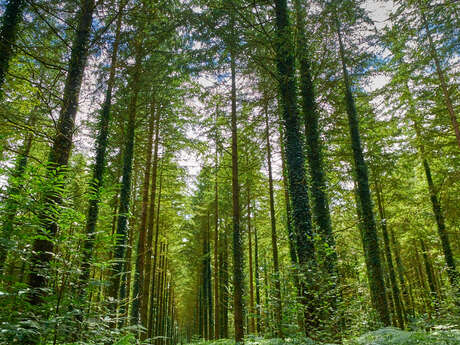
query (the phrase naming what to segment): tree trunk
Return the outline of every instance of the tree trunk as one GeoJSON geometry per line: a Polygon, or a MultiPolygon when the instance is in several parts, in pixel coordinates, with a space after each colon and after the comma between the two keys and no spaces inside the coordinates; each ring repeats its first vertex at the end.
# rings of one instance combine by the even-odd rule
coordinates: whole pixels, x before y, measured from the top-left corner
{"type": "Polygon", "coordinates": [[[0,29],[0,100],[2,96],[2,89],[6,74],[8,71],[10,60],[13,54],[13,47],[15,43],[19,25],[22,20],[22,16],[26,1],[24,0],[9,0],[6,6],[2,19],[2,25],[0,29]]]}
{"type": "MultiPolygon", "coordinates": [[[[395,256],[395,260],[398,273],[399,280],[401,287],[402,291],[402,295],[404,302],[406,313],[407,313],[409,309],[413,311],[413,304],[410,303],[408,290],[407,289],[407,285],[404,276],[405,272],[404,267],[402,263],[400,251],[399,244],[396,240],[395,235],[393,229],[390,228],[390,238],[393,249],[395,256]]],[[[407,314],[406,316],[406,323],[407,321],[407,314]]],[[[413,312],[411,314],[413,317],[413,312]]]]}
{"type": "MultiPolygon", "coordinates": [[[[155,122],[155,131],[154,148],[152,168],[152,175],[150,187],[150,198],[148,216],[148,220],[146,236],[145,256],[144,260],[145,262],[143,284],[140,288],[142,291],[141,295],[142,299],[140,302],[141,305],[140,314],[141,323],[143,327],[148,329],[149,321],[149,297],[152,292],[150,289],[151,281],[152,259],[152,246],[154,235],[155,214],[156,204],[155,200],[156,198],[158,161],[159,144],[160,136],[160,108],[156,111],[155,122]]],[[[145,332],[141,332],[141,340],[144,340],[147,333],[145,332]]],[[[155,236],[155,243],[157,243],[157,236],[155,236]]],[[[154,287],[152,284],[152,290],[154,287]]]]}
{"type": "Polygon", "coordinates": [[[364,159],[359,129],[359,123],[345,60],[340,24],[337,17],[337,32],[338,36],[340,57],[342,64],[345,92],[345,97],[354,161],[354,171],[357,184],[357,189],[362,219],[362,236],[364,252],[368,257],[367,263],[367,267],[372,300],[373,305],[377,312],[382,323],[387,327],[391,324],[385,292],[385,287],[382,266],[379,255],[380,251],[369,186],[368,172],[366,163],[364,159]]]}
{"type": "MultiPolygon", "coordinates": [[[[141,219],[139,229],[139,234],[137,248],[136,266],[135,270],[134,289],[132,307],[132,324],[135,325],[139,322],[139,306],[143,300],[143,289],[142,291],[144,277],[145,255],[145,245],[146,239],[148,210],[150,178],[152,159],[153,140],[155,121],[156,117],[155,112],[155,103],[153,100],[151,104],[150,117],[148,131],[148,141],[146,149],[146,160],[142,193],[142,204],[141,219]]],[[[145,308],[142,304],[140,308],[145,308]]],[[[144,327],[146,325],[141,323],[144,327]]]]}
{"type": "Polygon", "coordinates": [[[432,179],[431,170],[427,160],[423,157],[423,165],[430,195],[431,202],[437,225],[438,233],[441,241],[443,252],[447,266],[447,271],[450,283],[454,288],[458,283],[459,275],[456,269],[456,265],[453,256],[449,240],[447,231],[446,231],[444,218],[439,200],[438,200],[435,187],[432,179]]]}
{"type": "Polygon", "coordinates": [[[120,41],[120,36],[122,21],[122,17],[121,13],[125,3],[125,0],[119,4],[119,12],[116,24],[115,38],[112,47],[111,63],[104,103],[100,112],[99,124],[99,128],[96,140],[96,154],[92,178],[90,182],[90,191],[89,204],[87,213],[86,232],[87,236],[84,242],[81,279],[83,283],[87,283],[89,279],[90,265],[99,210],[100,196],[100,191],[103,185],[103,181],[106,159],[106,151],[108,143],[109,125],[111,116],[112,94],[115,81],[115,77],[118,58],[118,52],[120,41]]]}
{"type": "Polygon", "coordinates": [[[117,234],[114,251],[114,265],[112,269],[111,286],[110,296],[115,299],[117,298],[120,285],[120,276],[123,268],[127,235],[127,223],[130,209],[131,187],[131,180],[133,161],[135,134],[135,125],[137,105],[137,101],[140,87],[139,83],[141,71],[142,55],[142,47],[136,46],[136,58],[131,85],[132,93],[128,110],[128,122],[126,136],[126,140],[124,152],[123,171],[120,194],[120,201],[119,214],[117,224],[117,234]]]}
{"type": "Polygon", "coordinates": [[[250,205],[251,203],[250,182],[248,178],[247,185],[248,183],[247,190],[247,213],[248,235],[248,254],[249,276],[249,334],[253,334],[255,331],[255,321],[254,316],[255,312],[254,305],[254,288],[253,275],[254,277],[253,270],[252,240],[251,217],[251,209],[250,205]]]}
{"type": "Polygon", "coordinates": [[[229,299],[228,294],[228,234],[225,228],[222,234],[223,236],[221,256],[221,270],[220,268],[221,276],[220,288],[221,304],[221,334],[221,338],[228,338],[228,303],[229,299]]]}
{"type": "Polygon", "coordinates": [[[256,313],[257,319],[256,323],[257,327],[257,334],[260,335],[261,333],[261,324],[260,320],[261,316],[260,309],[260,290],[259,269],[259,257],[258,244],[257,227],[254,227],[254,254],[255,272],[255,276],[256,298],[256,313]]]}
{"type": "Polygon", "coordinates": [[[218,115],[216,111],[216,128],[215,143],[216,147],[215,150],[215,183],[214,187],[215,191],[214,208],[215,206],[214,219],[215,226],[214,231],[214,339],[220,339],[220,322],[219,281],[219,258],[218,260],[219,252],[219,216],[218,177],[218,144],[217,121],[217,117],[218,115]]]}
{"type": "MultiPolygon", "coordinates": [[[[155,286],[155,276],[157,269],[158,246],[159,240],[160,226],[159,222],[160,218],[161,202],[162,187],[163,179],[163,167],[161,167],[159,184],[158,203],[156,217],[155,241],[154,241],[152,270],[150,274],[151,276],[151,288],[149,297],[150,301],[150,305],[148,321],[148,330],[147,337],[151,338],[153,334],[153,330],[154,302],[155,293],[157,289],[155,286]]],[[[150,215],[153,217],[154,212],[150,215]]]]}
{"type": "Polygon", "coordinates": [[[428,253],[426,249],[425,242],[421,239],[419,239],[422,251],[422,255],[425,267],[431,297],[431,301],[433,301],[437,304],[438,296],[436,288],[434,276],[431,265],[429,261],[428,253]]]}
{"type": "Polygon", "coordinates": [[[409,97],[409,116],[413,123],[417,141],[418,141],[418,149],[421,157],[430,196],[431,203],[437,226],[438,234],[441,241],[443,252],[447,267],[447,271],[450,283],[454,287],[458,285],[459,274],[456,268],[455,260],[454,260],[448,235],[445,225],[445,222],[441,206],[437,196],[437,192],[433,181],[430,166],[426,157],[425,148],[423,144],[420,126],[416,118],[416,106],[409,89],[407,83],[405,86],[405,90],[409,97]]]}
{"type": "MultiPolygon", "coordinates": [[[[308,164],[311,180],[312,212],[314,221],[316,222],[322,241],[326,244],[324,256],[325,264],[327,270],[331,277],[331,285],[335,289],[337,277],[337,255],[335,247],[335,240],[333,236],[327,193],[326,179],[323,166],[322,149],[319,126],[319,118],[315,98],[315,94],[311,71],[304,18],[301,12],[300,0],[295,0],[297,36],[297,56],[299,61],[300,71],[300,91],[302,98],[302,108],[304,117],[305,125],[306,148],[308,164]]],[[[331,307],[335,308],[335,301],[333,299],[331,307]]]]}
{"type": "MultiPolygon", "coordinates": [[[[78,25],[72,46],[67,75],[64,88],[63,102],[57,125],[57,132],[48,159],[49,164],[47,176],[50,180],[63,167],[67,165],[71,151],[73,134],[75,126],[75,120],[79,99],[79,95],[88,54],[88,48],[93,12],[95,7],[94,0],[82,0],[79,15],[78,25]]],[[[30,302],[34,305],[41,304],[43,291],[38,291],[46,286],[47,282],[46,275],[41,273],[42,267],[47,267],[52,258],[53,244],[52,240],[58,230],[54,215],[50,215],[52,209],[62,201],[62,194],[53,190],[45,192],[44,201],[44,213],[40,216],[43,229],[38,231],[42,237],[33,241],[33,254],[30,260],[29,286],[32,291],[30,302]]]]}
{"type": "Polygon", "coordinates": [[[243,286],[244,282],[243,264],[243,246],[240,225],[240,198],[239,193],[240,191],[238,179],[238,150],[236,100],[236,65],[234,53],[235,52],[231,51],[231,78],[232,82],[231,91],[231,118],[232,140],[232,198],[233,220],[233,268],[234,308],[235,341],[238,343],[243,342],[244,334],[243,322],[244,318],[243,313],[243,296],[244,290],[243,286]]]}
{"type": "MultiPolygon", "coordinates": [[[[292,214],[289,195],[289,189],[287,179],[288,179],[287,174],[285,160],[285,156],[283,150],[283,146],[282,139],[280,140],[281,152],[282,169],[283,179],[283,184],[284,194],[286,213],[286,226],[288,238],[289,246],[289,251],[292,265],[297,266],[298,264],[297,252],[296,251],[295,234],[292,222],[292,214]]],[[[296,286],[298,286],[297,274],[295,274],[295,278],[296,286]]],[[[282,131],[280,131],[280,135],[282,135],[282,131]]]]}
{"type": "Polygon", "coordinates": [[[296,236],[298,261],[307,278],[302,289],[302,301],[305,306],[305,331],[307,335],[311,327],[315,325],[315,313],[314,298],[308,290],[308,285],[311,284],[310,270],[314,270],[316,266],[314,251],[313,233],[306,175],[305,170],[305,158],[302,138],[299,127],[296,94],[296,83],[294,70],[295,64],[294,60],[292,39],[286,0],[276,0],[275,4],[276,20],[276,56],[279,84],[279,89],[284,130],[285,143],[284,147],[289,187],[289,192],[292,208],[292,215],[296,236]]]}
{"type": "Polygon", "coordinates": [[[377,182],[375,184],[377,199],[379,213],[381,222],[381,226],[384,243],[385,255],[388,267],[390,281],[392,289],[392,296],[396,310],[396,314],[399,326],[402,329],[404,329],[404,320],[400,297],[400,293],[396,277],[392,256],[389,237],[387,227],[387,222],[383,202],[383,197],[381,187],[377,182]]]}
{"type": "Polygon", "coordinates": [[[283,337],[282,330],[282,306],[280,276],[279,265],[277,236],[275,212],[274,199],[274,192],[272,171],[270,135],[269,127],[268,110],[265,108],[265,131],[267,151],[268,179],[269,177],[269,197],[270,211],[271,233],[272,250],[275,285],[275,309],[276,335],[279,339],[283,337]]]}

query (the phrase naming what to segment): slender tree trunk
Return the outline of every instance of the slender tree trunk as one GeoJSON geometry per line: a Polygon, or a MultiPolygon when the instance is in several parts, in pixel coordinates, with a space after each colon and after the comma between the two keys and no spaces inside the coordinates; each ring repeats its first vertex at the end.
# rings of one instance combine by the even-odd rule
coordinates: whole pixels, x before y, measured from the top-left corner
{"type": "Polygon", "coordinates": [[[258,227],[254,226],[254,254],[255,272],[255,276],[256,298],[256,313],[257,319],[256,323],[257,327],[257,334],[260,335],[261,333],[261,324],[260,320],[261,316],[260,309],[261,307],[260,302],[261,304],[260,295],[260,290],[259,269],[259,258],[258,243],[257,228],[258,227]]]}
{"type": "Polygon", "coordinates": [[[275,212],[274,199],[274,193],[272,169],[271,157],[272,151],[271,153],[270,134],[269,127],[268,110],[265,108],[265,131],[267,151],[268,179],[269,177],[269,197],[270,211],[271,233],[272,250],[275,284],[275,309],[276,335],[279,339],[283,337],[282,330],[282,306],[280,276],[279,266],[278,249],[277,236],[275,212]]]}
{"type": "Polygon", "coordinates": [[[219,333],[221,338],[228,338],[228,273],[228,251],[227,246],[228,244],[226,228],[221,229],[220,247],[219,264],[220,264],[219,269],[220,274],[219,277],[220,293],[219,291],[220,301],[220,320],[219,322],[220,326],[219,333]]]}
{"type": "MultiPolygon", "coordinates": [[[[286,226],[288,238],[289,246],[289,251],[292,265],[297,266],[298,264],[297,252],[296,251],[295,234],[292,222],[292,214],[290,202],[288,185],[287,178],[288,180],[285,161],[285,156],[282,148],[281,156],[282,166],[284,194],[286,213],[286,226]]],[[[295,278],[296,286],[298,286],[297,274],[294,274],[295,278]]],[[[283,147],[282,141],[281,139],[280,146],[283,147]]],[[[281,130],[279,135],[282,135],[281,130]]]]}
{"type": "Polygon", "coordinates": [[[16,41],[17,31],[22,19],[23,12],[26,2],[25,0],[9,0],[6,6],[5,11],[1,19],[2,23],[0,30],[0,98],[1,100],[3,84],[5,80],[5,76],[9,68],[9,62],[13,55],[13,47],[16,41]]]}
{"type": "MultiPolygon", "coordinates": [[[[148,132],[148,141],[146,149],[146,160],[142,193],[142,204],[141,217],[139,229],[139,234],[137,248],[137,252],[135,273],[134,282],[134,289],[132,307],[132,324],[134,325],[139,322],[139,306],[142,302],[144,272],[145,260],[145,245],[146,239],[148,210],[150,178],[152,159],[153,140],[155,121],[156,117],[155,112],[155,103],[153,100],[151,104],[148,132]]],[[[142,304],[140,308],[145,308],[142,304]]]]}
{"type": "Polygon", "coordinates": [[[233,226],[233,277],[234,299],[234,315],[235,341],[238,343],[243,342],[244,335],[243,320],[244,322],[243,309],[244,278],[243,267],[243,246],[240,225],[240,191],[238,179],[238,150],[236,100],[236,65],[234,53],[235,52],[231,51],[231,78],[232,82],[231,91],[231,117],[232,139],[232,192],[233,226]]]}
{"type": "MultiPolygon", "coordinates": [[[[92,21],[92,17],[95,6],[94,0],[82,0],[79,14],[79,18],[76,33],[73,41],[64,90],[62,108],[59,116],[56,135],[48,159],[48,178],[51,180],[61,167],[65,167],[68,163],[72,145],[72,137],[75,126],[75,121],[83,75],[86,64],[88,52],[88,44],[92,21]]],[[[42,236],[34,240],[33,247],[33,254],[30,260],[29,286],[32,291],[30,302],[35,305],[42,303],[42,290],[47,284],[46,274],[42,274],[41,269],[48,266],[49,262],[52,261],[53,244],[52,240],[57,231],[57,224],[53,216],[47,214],[62,201],[62,194],[54,190],[45,192],[44,201],[44,213],[40,216],[43,229],[39,231],[42,236]]]]}
{"type": "Polygon", "coordinates": [[[398,324],[401,329],[404,329],[404,322],[403,311],[401,306],[400,293],[396,277],[392,256],[389,237],[387,227],[387,222],[383,202],[383,197],[381,187],[377,182],[375,184],[377,199],[379,213],[381,222],[381,226],[384,243],[385,255],[387,262],[389,274],[390,281],[392,289],[392,297],[394,302],[398,324]]]}
{"type": "Polygon", "coordinates": [[[276,56],[279,84],[279,89],[284,129],[285,144],[284,148],[289,186],[289,192],[292,208],[292,215],[296,236],[298,261],[307,279],[302,285],[302,301],[305,306],[305,331],[308,336],[310,328],[315,326],[316,310],[313,296],[308,290],[308,285],[312,284],[310,271],[315,269],[316,265],[314,251],[313,233],[306,175],[305,170],[305,158],[302,138],[299,127],[296,94],[296,89],[294,53],[289,20],[287,4],[286,0],[276,0],[275,4],[276,20],[276,56]]]}
{"type": "Polygon", "coordinates": [[[382,266],[379,255],[380,251],[369,186],[368,172],[366,163],[363,154],[359,129],[359,122],[345,60],[345,54],[342,39],[340,24],[337,17],[337,31],[340,49],[339,49],[342,66],[345,90],[345,96],[350,133],[352,144],[354,163],[354,171],[357,182],[357,189],[361,211],[362,221],[362,234],[364,253],[368,256],[367,267],[373,305],[377,312],[382,323],[386,326],[390,325],[390,317],[385,292],[385,287],[382,266]]]}
{"type": "Polygon", "coordinates": [[[216,144],[215,153],[215,183],[214,188],[215,192],[214,207],[215,207],[214,214],[214,221],[215,225],[214,232],[214,339],[220,339],[220,320],[219,283],[219,258],[218,260],[219,252],[219,215],[218,172],[218,144],[217,121],[217,117],[218,115],[216,111],[216,125],[215,146],[216,144]]]}
{"type": "Polygon", "coordinates": [[[229,279],[228,256],[228,236],[227,231],[224,231],[223,252],[223,258],[222,271],[221,269],[222,275],[222,282],[221,286],[222,288],[221,292],[222,300],[222,338],[228,338],[229,334],[228,329],[228,306],[229,300],[228,285],[229,279]]]}
{"type": "MultiPolygon", "coordinates": [[[[120,295],[119,320],[118,322],[119,328],[125,325],[129,325],[129,321],[128,317],[129,311],[129,301],[131,285],[132,261],[132,257],[134,238],[135,219],[137,218],[136,212],[137,200],[136,192],[132,197],[132,207],[131,216],[129,220],[129,226],[128,237],[123,269],[121,277],[120,295]]],[[[134,164],[133,191],[137,190],[136,186],[138,179],[138,175],[139,169],[137,164],[138,160],[134,158],[134,164]]]]}
{"type": "Polygon", "coordinates": [[[249,320],[249,334],[253,334],[255,331],[255,321],[254,316],[255,312],[254,305],[254,287],[253,276],[254,278],[253,270],[252,239],[251,216],[251,200],[250,181],[247,181],[248,186],[247,193],[247,208],[248,240],[248,254],[249,276],[249,320]]]}
{"type": "Polygon", "coordinates": [[[436,288],[434,276],[431,265],[429,261],[428,253],[426,249],[425,242],[421,239],[419,239],[422,251],[422,255],[426,271],[427,278],[431,296],[431,300],[435,302],[437,305],[438,296],[436,288]]]}
{"type": "Polygon", "coordinates": [[[139,83],[141,71],[142,55],[142,47],[136,46],[136,60],[131,83],[132,93],[128,110],[128,121],[124,153],[123,168],[123,172],[120,195],[120,201],[119,214],[117,224],[117,234],[114,251],[114,265],[112,269],[111,286],[110,297],[117,299],[120,286],[120,275],[122,272],[127,237],[128,219],[130,207],[131,189],[131,180],[133,161],[135,134],[135,125],[137,106],[137,101],[140,87],[139,83]]]}
{"type": "Polygon", "coordinates": [[[449,90],[443,69],[442,68],[440,60],[429,27],[424,10],[420,4],[420,10],[423,24],[428,38],[430,55],[433,60],[435,64],[436,73],[437,73],[441,89],[444,97],[444,101],[451,121],[456,138],[457,145],[460,149],[460,128],[457,120],[449,90]]]}
{"type": "Polygon", "coordinates": [[[447,266],[447,271],[450,282],[452,286],[458,285],[459,275],[456,269],[455,261],[453,256],[447,231],[446,230],[444,218],[439,200],[438,200],[435,186],[432,179],[431,170],[429,165],[427,159],[423,158],[423,165],[430,195],[430,197],[437,225],[438,233],[441,240],[442,247],[445,259],[447,266]]]}
{"type": "MultiPolygon", "coordinates": [[[[156,197],[157,182],[158,162],[159,143],[160,135],[160,109],[158,109],[156,113],[155,122],[155,131],[154,148],[152,168],[152,175],[150,187],[150,200],[149,205],[147,230],[146,234],[145,257],[143,284],[140,288],[142,289],[141,297],[142,297],[140,313],[141,324],[142,324],[144,328],[148,329],[149,321],[149,297],[152,292],[150,291],[152,262],[152,247],[154,236],[155,213],[156,205],[155,201],[156,197]]],[[[147,335],[147,332],[141,332],[141,340],[144,340],[147,335]]],[[[155,241],[157,241],[157,237],[155,237],[155,241]]],[[[154,287],[152,284],[152,290],[154,287]]]]}
{"type": "MultiPolygon", "coordinates": [[[[404,267],[402,263],[399,244],[396,239],[393,229],[390,228],[390,238],[393,249],[395,256],[395,260],[402,292],[402,296],[404,301],[405,308],[407,313],[410,307],[413,311],[413,304],[410,303],[409,296],[407,289],[407,285],[404,276],[405,272],[404,267]]],[[[406,317],[406,323],[407,321],[407,315],[406,317]]]]}
{"type": "MultiPolygon", "coordinates": [[[[152,288],[149,295],[150,303],[148,327],[148,331],[147,335],[150,339],[154,333],[153,332],[154,320],[153,322],[154,310],[154,300],[156,288],[155,287],[155,276],[157,269],[158,248],[160,228],[160,221],[161,200],[163,177],[163,167],[161,167],[160,174],[159,184],[158,203],[156,217],[156,222],[155,237],[153,251],[153,260],[151,274],[151,284],[152,288]]],[[[165,160],[165,153],[163,158],[165,160]]]]}
{"type": "Polygon", "coordinates": [[[112,46],[112,50],[110,70],[104,102],[100,113],[99,124],[99,128],[96,140],[96,154],[92,178],[90,182],[90,191],[89,204],[87,213],[86,230],[87,235],[84,242],[81,279],[83,283],[87,283],[89,279],[90,269],[90,261],[92,254],[99,210],[100,196],[100,191],[103,185],[103,181],[106,159],[106,151],[108,143],[109,125],[111,116],[112,94],[115,81],[115,77],[118,58],[118,52],[120,41],[120,36],[122,21],[122,17],[121,12],[126,2],[121,0],[116,25],[115,38],[112,46]]]}

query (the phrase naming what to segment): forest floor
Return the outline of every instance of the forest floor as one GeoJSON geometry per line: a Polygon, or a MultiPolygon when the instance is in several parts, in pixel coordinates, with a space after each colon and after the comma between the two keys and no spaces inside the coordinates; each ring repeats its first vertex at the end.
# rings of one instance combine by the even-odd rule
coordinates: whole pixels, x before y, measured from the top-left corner
{"type": "MultiPolygon", "coordinates": [[[[428,332],[422,331],[403,331],[399,329],[389,327],[373,331],[352,339],[344,339],[342,344],[347,345],[460,345],[460,330],[455,328],[443,327],[428,332]]],[[[265,339],[261,337],[248,337],[245,341],[245,345],[336,345],[336,343],[327,343],[319,341],[315,341],[304,337],[299,337],[280,339],[273,338],[271,339],[265,339]]],[[[215,341],[204,341],[194,342],[189,345],[234,345],[234,341],[229,339],[222,339],[215,341]]]]}

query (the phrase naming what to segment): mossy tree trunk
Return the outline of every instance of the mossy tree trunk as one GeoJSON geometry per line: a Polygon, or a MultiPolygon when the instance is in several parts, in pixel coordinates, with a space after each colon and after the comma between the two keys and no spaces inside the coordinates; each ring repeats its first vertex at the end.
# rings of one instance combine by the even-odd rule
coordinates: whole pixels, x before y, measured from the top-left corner
{"type": "Polygon", "coordinates": [[[359,122],[346,64],[345,55],[339,19],[336,17],[336,26],[339,44],[339,51],[342,67],[345,91],[345,99],[352,146],[354,165],[354,176],[356,180],[357,192],[362,221],[362,236],[364,252],[367,257],[366,263],[371,296],[373,305],[379,316],[380,321],[387,327],[391,324],[387,301],[385,293],[385,288],[382,264],[380,258],[380,251],[377,232],[372,203],[369,185],[368,170],[363,154],[359,128],[359,122]]]}
{"type": "Polygon", "coordinates": [[[282,119],[284,130],[284,149],[288,179],[289,192],[292,208],[292,216],[296,237],[296,242],[298,261],[306,278],[302,285],[302,301],[305,307],[304,311],[305,331],[308,335],[311,328],[315,326],[316,315],[312,296],[308,286],[311,282],[309,278],[311,270],[315,270],[316,265],[314,251],[313,233],[305,166],[305,157],[302,137],[300,129],[297,106],[294,53],[288,10],[286,0],[276,0],[275,5],[275,24],[276,34],[275,45],[282,119]]]}
{"type": "Polygon", "coordinates": [[[307,37],[305,30],[305,21],[302,12],[300,0],[295,0],[297,39],[297,55],[300,72],[300,92],[302,100],[302,108],[304,119],[308,166],[311,179],[312,214],[322,240],[327,246],[323,254],[326,268],[328,272],[331,276],[333,288],[335,288],[337,275],[337,255],[335,247],[335,240],[333,236],[327,193],[326,179],[324,171],[322,153],[322,146],[320,137],[319,118],[315,97],[315,93],[312,76],[307,37]]]}

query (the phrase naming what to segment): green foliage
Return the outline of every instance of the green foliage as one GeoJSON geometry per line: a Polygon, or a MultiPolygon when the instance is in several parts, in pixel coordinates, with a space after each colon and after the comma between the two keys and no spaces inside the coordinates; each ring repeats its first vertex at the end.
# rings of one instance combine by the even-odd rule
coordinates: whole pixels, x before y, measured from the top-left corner
{"type": "Polygon", "coordinates": [[[444,330],[440,327],[432,332],[416,331],[415,332],[403,331],[399,329],[388,327],[367,333],[358,338],[345,343],[348,345],[411,345],[415,344],[426,345],[430,345],[434,344],[439,345],[455,345],[460,344],[460,331],[457,329],[446,329],[444,330]]]}

